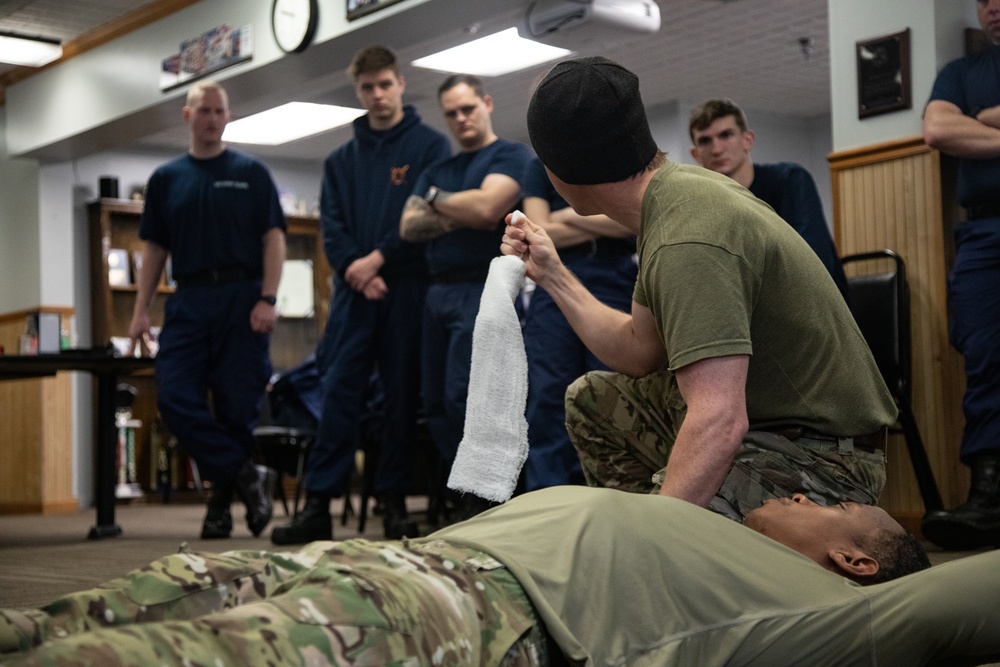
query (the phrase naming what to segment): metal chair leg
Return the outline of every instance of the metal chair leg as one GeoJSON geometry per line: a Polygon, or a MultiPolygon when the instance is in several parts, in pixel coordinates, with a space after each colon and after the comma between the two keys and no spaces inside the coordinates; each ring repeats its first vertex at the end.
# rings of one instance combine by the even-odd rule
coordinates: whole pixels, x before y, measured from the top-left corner
{"type": "Polygon", "coordinates": [[[926,452],[911,406],[903,400],[898,400],[898,404],[900,409],[899,418],[915,475],[925,508],[926,512],[943,509],[943,504],[926,452]]]}

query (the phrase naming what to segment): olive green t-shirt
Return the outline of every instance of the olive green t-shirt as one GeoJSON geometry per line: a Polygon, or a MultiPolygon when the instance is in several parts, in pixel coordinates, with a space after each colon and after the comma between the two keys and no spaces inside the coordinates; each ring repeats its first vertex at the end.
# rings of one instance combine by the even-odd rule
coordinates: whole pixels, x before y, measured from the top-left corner
{"type": "Polygon", "coordinates": [[[523,495],[468,521],[444,529],[421,541],[440,540],[485,551],[504,564],[519,581],[564,655],[578,665],[680,666],[737,665],[830,667],[927,664],[951,655],[1000,655],[1000,582],[1000,551],[964,558],[886,583],[864,588],[826,569],[792,549],[722,516],[674,498],[589,487],[556,487],[523,495]]]}
{"type": "Polygon", "coordinates": [[[784,425],[804,426],[835,437],[868,434],[895,422],[897,409],[866,343],[834,281],[806,242],[767,205],[729,178],[699,167],[668,162],[652,179],[643,198],[641,228],[638,239],[639,273],[633,300],[652,311],[667,351],[669,367],[672,371],[703,359],[729,355],[750,355],[746,393],[751,430],[784,425]]]}

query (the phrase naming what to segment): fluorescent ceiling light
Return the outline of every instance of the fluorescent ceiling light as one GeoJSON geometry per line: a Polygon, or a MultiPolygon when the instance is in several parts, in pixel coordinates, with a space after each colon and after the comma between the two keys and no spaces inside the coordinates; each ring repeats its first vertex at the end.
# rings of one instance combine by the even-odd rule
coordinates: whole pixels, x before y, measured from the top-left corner
{"type": "Polygon", "coordinates": [[[509,29],[412,61],[414,66],[447,72],[462,73],[484,76],[498,76],[570,55],[571,51],[526,39],[520,37],[516,28],[509,29]]]}
{"type": "Polygon", "coordinates": [[[62,56],[62,48],[58,40],[39,37],[30,37],[8,32],[0,31],[0,62],[16,65],[39,67],[58,59],[62,56]]]}
{"type": "Polygon", "coordinates": [[[356,118],[364,114],[366,110],[329,105],[297,102],[292,102],[231,122],[227,126],[222,139],[228,142],[264,145],[279,145],[340,127],[351,122],[356,118]]]}

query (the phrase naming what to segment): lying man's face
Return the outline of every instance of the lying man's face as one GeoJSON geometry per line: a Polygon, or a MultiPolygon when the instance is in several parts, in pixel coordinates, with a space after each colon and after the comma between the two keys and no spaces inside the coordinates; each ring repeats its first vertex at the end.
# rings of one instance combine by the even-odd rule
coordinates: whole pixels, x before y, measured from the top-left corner
{"type": "Polygon", "coordinates": [[[744,525],[809,557],[826,567],[832,550],[857,547],[876,537],[884,530],[905,536],[905,529],[880,508],[851,502],[828,506],[818,505],[802,494],[797,494],[791,498],[769,499],[759,508],[751,512],[744,520],[744,525]]]}

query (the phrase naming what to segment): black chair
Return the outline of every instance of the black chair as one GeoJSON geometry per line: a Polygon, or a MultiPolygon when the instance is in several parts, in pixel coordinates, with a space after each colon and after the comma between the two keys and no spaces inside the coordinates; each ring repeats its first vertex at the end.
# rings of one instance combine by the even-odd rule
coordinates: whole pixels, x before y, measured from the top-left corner
{"type": "Polygon", "coordinates": [[[255,443],[261,454],[264,464],[278,472],[277,494],[282,503],[286,515],[297,515],[300,503],[304,470],[308,454],[315,439],[315,431],[284,426],[267,425],[256,427],[253,432],[255,443]],[[294,511],[290,514],[284,485],[284,475],[292,475],[296,481],[293,507],[294,511]]]}
{"type": "Polygon", "coordinates": [[[942,501],[913,412],[912,403],[912,392],[910,296],[903,259],[891,249],[849,255],[841,259],[844,264],[881,260],[884,265],[887,259],[893,267],[889,270],[848,277],[848,291],[852,313],[873,354],[879,369],[899,409],[898,428],[892,429],[903,434],[926,512],[944,508],[942,501]]]}
{"type": "Polygon", "coordinates": [[[308,456],[314,442],[318,423],[316,398],[313,394],[318,391],[319,382],[314,360],[310,358],[300,366],[274,379],[268,386],[260,425],[253,432],[256,447],[264,464],[276,470],[278,474],[277,493],[287,516],[290,514],[284,487],[284,475],[292,475],[296,481],[294,501],[292,515],[297,514],[302,493],[302,484],[308,456]]]}

